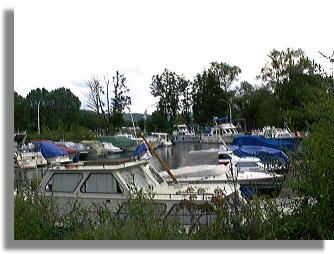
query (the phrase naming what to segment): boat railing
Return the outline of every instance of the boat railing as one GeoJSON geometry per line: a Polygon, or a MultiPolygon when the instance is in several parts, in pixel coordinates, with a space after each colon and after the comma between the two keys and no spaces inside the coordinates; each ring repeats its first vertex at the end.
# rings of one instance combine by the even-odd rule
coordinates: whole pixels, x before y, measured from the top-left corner
{"type": "Polygon", "coordinates": [[[167,199],[172,200],[177,199],[184,198],[184,200],[210,200],[216,195],[212,193],[196,193],[188,192],[186,193],[178,193],[174,194],[166,193],[156,193],[155,196],[156,197],[159,199],[167,199]]]}

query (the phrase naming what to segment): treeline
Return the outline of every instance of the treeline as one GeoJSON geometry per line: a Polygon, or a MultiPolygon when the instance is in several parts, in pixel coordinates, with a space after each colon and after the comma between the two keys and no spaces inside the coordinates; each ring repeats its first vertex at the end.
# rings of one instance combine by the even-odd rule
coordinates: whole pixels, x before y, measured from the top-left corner
{"type": "Polygon", "coordinates": [[[49,92],[44,88],[38,88],[30,91],[28,95],[25,98],[14,91],[14,125],[15,131],[27,131],[31,133],[38,131],[38,109],[39,107],[40,124],[40,128],[43,132],[56,130],[65,131],[75,130],[84,127],[93,130],[99,126],[98,119],[94,113],[89,111],[80,110],[81,103],[78,97],[73,94],[70,90],[62,87],[49,92]]]}
{"type": "MultiPolygon", "coordinates": [[[[166,69],[160,74],[153,75],[150,86],[152,95],[158,98],[157,108],[147,120],[142,119],[136,123],[142,130],[146,127],[147,132],[158,131],[171,132],[174,124],[197,124],[201,127],[211,125],[214,117],[229,116],[229,105],[232,112],[232,120],[240,120],[248,130],[259,128],[268,125],[283,127],[288,126],[291,130],[305,131],[317,120],[309,112],[308,108],[326,95],[333,92],[334,86],[333,76],[326,73],[322,66],[309,59],[303,50],[299,49],[295,50],[289,48],[283,51],[273,50],[268,54],[268,60],[264,65],[257,78],[262,84],[257,86],[246,81],[239,82],[238,78],[242,70],[237,66],[232,66],[226,63],[213,62],[201,72],[196,74],[192,80],[187,79],[182,75],[166,69]]],[[[80,110],[81,102],[69,89],[59,88],[49,92],[45,89],[34,89],[24,98],[15,92],[14,123],[15,130],[26,130],[30,132],[38,132],[37,119],[38,104],[40,103],[40,116],[41,130],[45,131],[52,130],[68,131],[83,128],[107,134],[115,133],[123,126],[132,126],[131,122],[124,119],[124,113],[129,111],[131,101],[125,75],[116,71],[112,78],[107,75],[102,77],[94,76],[86,82],[89,92],[87,96],[87,110],[80,110]]]]}
{"type": "Polygon", "coordinates": [[[162,73],[153,76],[151,86],[151,94],[159,99],[157,110],[152,115],[152,119],[147,123],[148,129],[161,130],[171,130],[173,124],[188,123],[195,123],[201,126],[211,125],[214,117],[229,116],[229,103],[232,111],[232,120],[238,119],[243,121],[248,130],[262,127],[266,125],[287,126],[293,130],[306,130],[315,120],[306,110],[309,104],[314,103],[325,94],[333,91],[333,77],[325,72],[322,66],[309,59],[302,49],[293,50],[289,48],[283,51],[272,50],[268,56],[268,60],[256,78],[261,81],[263,85],[257,86],[246,81],[242,81],[236,86],[241,70],[238,66],[232,66],[226,63],[211,62],[208,68],[197,74],[192,80],[188,80],[182,75],[166,69],[162,73]]]}

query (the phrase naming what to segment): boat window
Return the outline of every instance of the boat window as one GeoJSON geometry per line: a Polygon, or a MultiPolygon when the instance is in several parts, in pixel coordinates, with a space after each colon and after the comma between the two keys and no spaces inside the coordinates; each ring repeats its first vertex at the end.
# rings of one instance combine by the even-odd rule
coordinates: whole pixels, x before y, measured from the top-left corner
{"type": "Polygon", "coordinates": [[[175,220],[175,219],[179,221],[182,225],[193,225],[197,224],[204,225],[208,225],[213,223],[217,217],[212,207],[213,206],[208,205],[208,206],[204,208],[203,206],[194,204],[185,205],[183,204],[175,204],[171,209],[166,216],[167,219],[175,220]]]}
{"type": "Polygon", "coordinates": [[[240,168],[243,167],[258,167],[258,164],[255,162],[237,162],[235,166],[239,168],[240,166],[240,168]]]}
{"type": "Polygon", "coordinates": [[[134,181],[137,186],[141,188],[143,187],[144,188],[150,186],[148,185],[152,185],[154,186],[155,184],[150,177],[147,177],[143,170],[140,168],[132,168],[134,169],[120,171],[121,176],[123,177],[126,182],[131,184],[132,182],[133,176],[134,174],[134,181]]]}
{"type": "Polygon", "coordinates": [[[74,192],[74,191],[80,182],[83,176],[82,173],[54,173],[50,180],[46,186],[44,191],[51,192],[74,192]]]}
{"type": "Polygon", "coordinates": [[[119,194],[123,192],[120,185],[119,184],[114,176],[110,173],[91,173],[81,188],[81,192],[88,193],[108,193],[119,194]]]}
{"type": "MultiPolygon", "coordinates": [[[[167,205],[164,203],[159,203],[145,202],[144,200],[145,205],[143,207],[144,211],[144,214],[146,214],[150,216],[153,214],[160,216],[162,216],[166,213],[167,205]]],[[[123,219],[127,218],[129,214],[133,209],[133,205],[128,203],[129,202],[124,202],[118,209],[116,214],[119,218],[123,219]]]]}
{"type": "Polygon", "coordinates": [[[157,171],[153,168],[151,167],[153,166],[150,166],[148,167],[153,176],[157,182],[161,184],[162,182],[163,184],[164,180],[157,171]]]}
{"type": "Polygon", "coordinates": [[[218,154],[218,159],[220,160],[224,159],[225,160],[231,160],[231,159],[230,155],[226,154],[221,153],[223,154],[218,154]]]}

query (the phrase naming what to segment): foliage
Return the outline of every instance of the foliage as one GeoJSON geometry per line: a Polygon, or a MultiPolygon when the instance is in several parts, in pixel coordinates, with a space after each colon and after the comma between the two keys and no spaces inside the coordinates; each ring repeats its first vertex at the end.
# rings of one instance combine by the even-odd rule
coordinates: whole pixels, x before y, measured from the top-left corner
{"type": "Polygon", "coordinates": [[[54,131],[44,131],[44,132],[40,134],[36,133],[28,133],[28,139],[31,140],[46,140],[59,141],[63,140],[64,141],[68,141],[79,142],[85,140],[92,140],[96,139],[96,134],[93,132],[87,129],[78,127],[71,128],[71,130],[67,131],[56,130],[54,131]]]}
{"type": "Polygon", "coordinates": [[[211,63],[211,66],[209,70],[204,70],[202,74],[197,74],[194,80],[193,85],[193,113],[194,121],[202,126],[213,123],[212,122],[213,117],[218,117],[227,115],[229,108],[227,101],[231,104],[231,98],[233,97],[234,91],[229,91],[228,89],[232,82],[236,80],[238,74],[242,71],[236,66],[232,67],[224,63],[211,63]]]}
{"type": "Polygon", "coordinates": [[[16,92],[14,92],[14,129],[19,130],[25,130],[30,129],[32,128],[31,117],[29,113],[29,108],[27,104],[27,102],[24,97],[23,97],[16,92]]]}
{"type": "Polygon", "coordinates": [[[17,130],[37,131],[38,128],[37,124],[38,120],[38,104],[40,111],[40,119],[41,131],[43,131],[44,127],[50,130],[56,130],[61,128],[64,130],[69,130],[72,126],[77,124],[79,119],[81,102],[70,90],[62,87],[54,90],[50,92],[45,89],[39,89],[31,90],[28,95],[24,98],[16,93],[14,93],[14,116],[16,116],[14,127],[17,130]]]}
{"type": "Polygon", "coordinates": [[[102,81],[98,76],[94,76],[89,80],[86,83],[89,89],[89,93],[87,95],[87,107],[97,113],[100,120],[100,124],[97,128],[105,128],[107,133],[108,134],[115,130],[117,130],[121,127],[124,122],[123,115],[124,110],[131,104],[131,99],[129,95],[129,90],[125,83],[126,79],[124,75],[116,71],[116,75],[112,77],[112,83],[108,76],[104,76],[102,81]]]}

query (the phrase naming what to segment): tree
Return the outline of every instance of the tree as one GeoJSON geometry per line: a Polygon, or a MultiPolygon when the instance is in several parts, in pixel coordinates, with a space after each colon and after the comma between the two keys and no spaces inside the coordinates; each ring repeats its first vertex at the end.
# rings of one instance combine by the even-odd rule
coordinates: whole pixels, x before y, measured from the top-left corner
{"type": "Polygon", "coordinates": [[[231,100],[235,92],[230,89],[231,84],[236,80],[238,75],[242,71],[236,66],[232,67],[225,63],[211,63],[210,68],[196,75],[193,82],[193,101],[193,114],[195,122],[203,126],[211,123],[213,117],[227,115],[227,112],[229,112],[229,106],[225,101],[230,101],[230,105],[232,104],[233,109],[233,103],[231,103],[231,100]]]}
{"type": "Polygon", "coordinates": [[[15,91],[14,92],[14,129],[18,131],[22,131],[25,130],[30,131],[32,127],[32,125],[30,117],[28,105],[26,99],[20,95],[15,91]]]}
{"type": "Polygon", "coordinates": [[[126,79],[124,74],[120,74],[116,70],[116,75],[112,77],[112,83],[110,83],[110,79],[105,75],[102,82],[98,76],[94,76],[89,80],[86,83],[89,89],[89,93],[87,95],[87,107],[97,113],[100,120],[101,127],[105,128],[107,133],[114,131],[120,128],[124,122],[123,115],[125,108],[131,105],[131,99],[129,95],[128,96],[130,90],[127,87],[125,83],[126,79]]]}
{"type": "MultiPolygon", "coordinates": [[[[105,105],[103,97],[104,93],[103,86],[98,76],[92,76],[91,79],[86,82],[87,86],[88,86],[89,90],[88,94],[86,94],[87,100],[87,107],[92,111],[97,113],[100,120],[99,127],[100,127],[104,126],[108,128],[108,122],[106,118],[105,111],[105,105]]],[[[107,95],[107,101],[109,101],[109,97],[107,95]]]]}
{"type": "Polygon", "coordinates": [[[66,130],[70,130],[71,126],[77,126],[80,115],[80,109],[81,103],[78,97],[73,94],[69,89],[62,87],[51,91],[48,96],[46,104],[49,110],[48,119],[48,123],[52,129],[59,129],[60,125],[66,130]]]}
{"type": "Polygon", "coordinates": [[[191,122],[191,116],[192,96],[192,92],[191,87],[192,89],[192,83],[188,80],[186,79],[182,76],[181,75],[179,80],[180,94],[180,105],[181,115],[184,120],[184,122],[182,122],[187,124],[191,122]]]}
{"type": "Polygon", "coordinates": [[[232,83],[237,80],[238,75],[241,73],[241,69],[237,66],[231,66],[226,63],[211,62],[210,65],[209,71],[212,72],[217,80],[216,82],[220,85],[220,87],[224,89],[225,92],[229,92],[228,91],[232,83]]]}
{"type": "Polygon", "coordinates": [[[152,82],[150,86],[151,90],[151,94],[155,97],[159,97],[158,109],[163,115],[166,119],[170,118],[172,123],[175,118],[180,108],[179,99],[182,90],[181,87],[185,87],[184,82],[186,82],[182,77],[174,72],[165,69],[162,74],[157,74],[152,77],[152,82]]]}
{"type": "Polygon", "coordinates": [[[130,91],[127,87],[125,83],[126,79],[124,75],[125,74],[120,74],[117,70],[116,72],[116,76],[113,77],[113,96],[111,99],[112,114],[113,128],[115,129],[119,129],[124,121],[123,117],[123,113],[126,107],[127,108],[130,104],[131,106],[131,99],[129,95],[128,95],[130,91]]]}
{"type": "Polygon", "coordinates": [[[30,118],[32,122],[32,128],[30,129],[37,131],[38,127],[38,116],[38,104],[40,101],[40,121],[42,125],[48,123],[48,119],[50,111],[49,112],[49,107],[47,106],[48,102],[48,97],[49,93],[45,88],[39,89],[41,88],[37,88],[30,91],[26,97],[27,106],[29,109],[30,118]]]}
{"type": "Polygon", "coordinates": [[[333,129],[334,121],[334,98],[333,93],[326,93],[315,102],[308,105],[306,110],[318,120],[312,126],[310,136],[304,139],[295,155],[293,162],[293,181],[290,183],[292,188],[303,200],[295,218],[299,223],[298,231],[301,232],[311,239],[333,239],[334,215],[333,209],[334,199],[334,187],[333,183],[334,179],[333,162],[332,158],[334,151],[334,133],[333,129]]]}
{"type": "Polygon", "coordinates": [[[270,87],[274,91],[287,82],[291,79],[291,75],[295,73],[308,73],[314,71],[314,67],[309,59],[305,55],[304,51],[301,49],[294,50],[289,48],[285,51],[280,51],[273,49],[268,56],[270,59],[261,70],[260,75],[257,76],[257,78],[263,80],[264,84],[270,87]]]}

